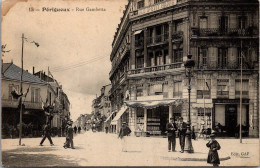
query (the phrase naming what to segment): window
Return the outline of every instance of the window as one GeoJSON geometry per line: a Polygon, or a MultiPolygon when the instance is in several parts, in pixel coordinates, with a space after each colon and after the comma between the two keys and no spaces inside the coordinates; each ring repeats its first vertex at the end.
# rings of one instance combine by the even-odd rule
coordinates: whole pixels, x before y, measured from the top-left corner
{"type": "Polygon", "coordinates": [[[176,97],[182,97],[182,81],[178,81],[174,82],[174,90],[173,95],[174,99],[176,97]]]}
{"type": "MultiPolygon", "coordinates": [[[[40,90],[41,89],[37,88],[32,87],[31,90],[31,102],[35,102],[36,103],[40,102],[40,90]]],[[[51,95],[50,93],[50,97],[51,99],[51,95]]]]}
{"type": "Polygon", "coordinates": [[[198,67],[205,66],[207,65],[207,58],[208,48],[204,47],[199,47],[198,50],[198,67]]]}
{"type": "Polygon", "coordinates": [[[227,30],[228,26],[228,17],[226,16],[221,16],[219,20],[219,26],[220,30],[225,31],[223,30],[227,30]]]}
{"type": "Polygon", "coordinates": [[[137,97],[139,97],[143,96],[143,88],[141,87],[137,87],[137,92],[136,90],[137,94],[136,92],[137,97]]]}
{"type": "Polygon", "coordinates": [[[144,6],[144,0],[142,0],[138,2],[137,5],[137,9],[143,8],[144,6]]]}
{"type": "MultiPolygon", "coordinates": [[[[198,111],[198,116],[204,116],[204,108],[199,108],[198,111]]],[[[211,116],[211,109],[209,108],[205,108],[205,115],[207,116],[211,116]]]]}
{"type": "Polygon", "coordinates": [[[228,98],[229,94],[229,87],[228,89],[229,83],[229,79],[218,79],[217,82],[217,96],[220,98],[228,98]]]}
{"type": "Polygon", "coordinates": [[[199,27],[200,25],[200,29],[205,29],[209,26],[208,25],[207,17],[200,17],[200,23],[199,27]]]}
{"type": "Polygon", "coordinates": [[[13,97],[11,93],[13,91],[17,91],[15,92],[19,94],[20,93],[19,90],[19,85],[15,85],[11,84],[10,86],[9,84],[9,100],[18,100],[14,98],[13,97]]]}
{"type": "MultiPolygon", "coordinates": [[[[242,82],[242,97],[247,98],[249,95],[249,80],[247,79],[243,79],[242,82]]],[[[235,81],[235,94],[236,98],[239,98],[240,96],[241,85],[241,81],[242,80],[238,79],[236,80],[235,81]]]]}
{"type": "Polygon", "coordinates": [[[174,50],[173,54],[174,52],[173,58],[174,56],[173,61],[174,63],[181,62],[183,62],[183,49],[178,49],[174,50]]]}
{"type": "Polygon", "coordinates": [[[205,100],[206,99],[210,99],[210,92],[211,80],[209,79],[197,79],[197,87],[198,85],[197,93],[197,97],[198,99],[202,99],[204,95],[205,100]]]}
{"type": "Polygon", "coordinates": [[[227,58],[228,54],[228,49],[226,48],[218,48],[218,66],[219,68],[223,68],[227,67],[228,61],[228,56],[227,58]]]}
{"type": "Polygon", "coordinates": [[[137,68],[143,68],[144,66],[144,57],[138,57],[137,56],[136,61],[137,68]]]}
{"type": "Polygon", "coordinates": [[[245,29],[246,27],[247,21],[247,17],[245,16],[239,16],[238,19],[238,25],[239,27],[237,28],[241,29],[245,29]]]}
{"type": "Polygon", "coordinates": [[[237,58],[237,63],[239,67],[241,64],[241,51],[243,55],[243,61],[245,64],[244,59],[244,58],[248,58],[248,48],[244,48],[241,50],[240,46],[237,50],[237,55],[238,53],[237,58]]]}
{"type": "Polygon", "coordinates": [[[144,108],[138,107],[137,106],[136,113],[137,117],[144,117],[144,108]]]}
{"type": "Polygon", "coordinates": [[[165,0],[154,0],[154,4],[159,3],[165,0]]]}

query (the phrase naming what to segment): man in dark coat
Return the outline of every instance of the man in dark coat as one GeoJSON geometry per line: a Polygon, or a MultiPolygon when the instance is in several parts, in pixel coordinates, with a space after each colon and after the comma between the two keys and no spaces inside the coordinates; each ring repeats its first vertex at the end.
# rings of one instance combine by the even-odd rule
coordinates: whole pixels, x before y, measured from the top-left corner
{"type": "Polygon", "coordinates": [[[81,127],[79,125],[78,130],[79,135],[81,132],[81,127]]]}
{"type": "Polygon", "coordinates": [[[126,149],[126,142],[127,144],[126,140],[126,136],[129,136],[131,132],[130,128],[127,126],[126,122],[124,122],[123,121],[122,126],[119,132],[118,138],[120,138],[122,143],[122,152],[127,152],[126,149]]]}
{"type": "Polygon", "coordinates": [[[172,148],[173,153],[175,151],[176,141],[176,136],[175,132],[177,129],[177,127],[175,123],[174,118],[170,118],[170,122],[168,123],[167,123],[166,127],[168,139],[168,151],[170,152],[172,148]]]}
{"type": "Polygon", "coordinates": [[[183,119],[181,116],[179,119],[178,128],[179,138],[181,149],[181,153],[182,153],[184,152],[185,140],[186,133],[187,129],[187,125],[184,121],[183,123],[183,119]]]}
{"type": "Polygon", "coordinates": [[[49,141],[52,147],[54,145],[52,141],[51,136],[50,124],[48,123],[44,126],[43,130],[44,134],[44,136],[40,143],[40,146],[44,146],[41,144],[43,144],[46,138],[48,138],[49,141]]]}
{"type": "Polygon", "coordinates": [[[215,139],[215,135],[213,134],[210,135],[211,140],[205,145],[209,148],[210,148],[208,155],[207,163],[212,164],[213,164],[213,166],[217,167],[220,163],[220,162],[217,150],[221,150],[219,149],[221,148],[219,144],[215,139]]]}
{"type": "Polygon", "coordinates": [[[78,127],[74,126],[74,131],[75,135],[77,132],[77,128],[78,127]]]}

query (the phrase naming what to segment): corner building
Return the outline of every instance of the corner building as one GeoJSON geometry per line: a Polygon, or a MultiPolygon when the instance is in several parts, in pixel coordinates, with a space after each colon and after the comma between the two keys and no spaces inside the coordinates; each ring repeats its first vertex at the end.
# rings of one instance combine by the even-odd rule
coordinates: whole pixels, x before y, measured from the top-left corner
{"type": "Polygon", "coordinates": [[[248,1],[238,0],[225,1],[213,0],[129,0],[115,34],[110,57],[112,68],[109,75],[112,85],[110,96],[112,109],[117,115],[111,123],[119,129],[122,122],[127,122],[133,131],[154,135],[165,135],[165,127],[170,117],[176,118],[182,116],[187,122],[188,110],[188,80],[185,74],[184,63],[187,59],[188,54],[192,55],[196,65],[193,70],[193,76],[191,80],[191,122],[195,130],[199,130],[203,124],[205,128],[214,128],[218,124],[223,125],[224,136],[235,136],[240,117],[240,93],[241,71],[240,63],[242,58],[242,72],[243,76],[242,95],[242,123],[245,136],[258,137],[259,124],[258,120],[259,116],[259,55],[258,47],[259,43],[258,20],[258,1],[252,0],[248,1]]]}

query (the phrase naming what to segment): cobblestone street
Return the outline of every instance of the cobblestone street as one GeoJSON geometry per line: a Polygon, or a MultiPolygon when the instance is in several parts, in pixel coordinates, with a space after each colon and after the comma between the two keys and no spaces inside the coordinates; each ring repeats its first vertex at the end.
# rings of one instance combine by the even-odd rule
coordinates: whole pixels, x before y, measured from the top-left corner
{"type": "MultiPolygon", "coordinates": [[[[176,147],[177,152],[167,152],[167,138],[151,137],[128,137],[128,141],[127,152],[121,152],[121,143],[115,134],[95,133],[88,132],[78,135],[74,139],[75,149],[66,149],[62,148],[65,138],[55,137],[53,139],[55,146],[50,146],[49,141],[45,141],[44,146],[39,146],[40,138],[31,138],[21,139],[25,146],[18,146],[18,139],[6,139],[2,140],[2,151],[3,165],[6,166],[111,166],[115,165],[122,166],[136,166],[140,165],[151,166],[179,166],[183,165],[188,166],[211,166],[205,162],[208,150],[205,145],[207,141],[200,139],[193,142],[195,153],[193,154],[180,153],[179,142],[177,138],[176,147]],[[187,158],[201,158],[198,161],[181,161],[181,157],[184,160],[187,158]]],[[[257,161],[259,157],[259,152],[255,150],[258,145],[258,139],[244,139],[242,144],[239,143],[239,139],[217,139],[222,147],[219,152],[220,158],[228,156],[232,158],[221,162],[220,166],[251,165],[255,165],[259,164],[257,161]],[[229,151],[228,153],[222,151],[229,151]]]]}

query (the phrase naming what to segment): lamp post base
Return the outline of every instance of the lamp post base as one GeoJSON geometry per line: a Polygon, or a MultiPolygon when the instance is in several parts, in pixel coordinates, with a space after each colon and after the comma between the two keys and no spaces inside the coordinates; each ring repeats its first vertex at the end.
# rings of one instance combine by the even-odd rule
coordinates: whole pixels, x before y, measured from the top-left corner
{"type": "Polygon", "coordinates": [[[189,130],[188,129],[185,137],[185,143],[184,152],[187,153],[194,153],[194,150],[192,145],[191,136],[191,131],[189,130]]]}

